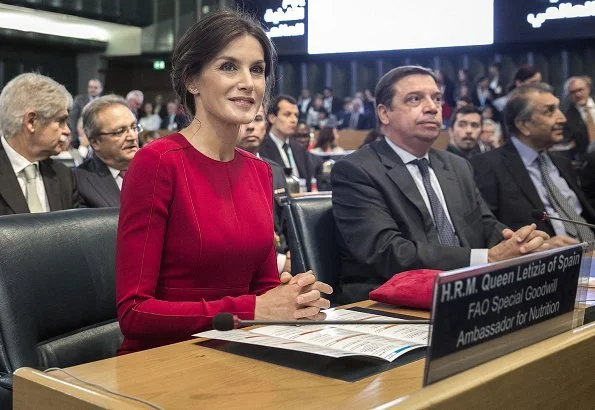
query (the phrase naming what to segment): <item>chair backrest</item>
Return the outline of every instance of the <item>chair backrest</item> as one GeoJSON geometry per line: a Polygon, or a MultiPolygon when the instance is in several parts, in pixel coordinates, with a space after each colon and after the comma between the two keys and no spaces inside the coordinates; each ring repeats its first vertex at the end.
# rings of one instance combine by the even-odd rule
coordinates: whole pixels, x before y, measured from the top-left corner
{"type": "Polygon", "coordinates": [[[310,269],[315,273],[318,279],[332,285],[337,292],[337,287],[340,264],[340,258],[336,235],[336,228],[332,211],[332,197],[329,193],[320,195],[291,198],[286,206],[286,215],[288,231],[288,242],[291,254],[292,273],[304,272],[310,269]]]}
{"type": "Polygon", "coordinates": [[[122,340],[115,309],[115,248],[118,214],[118,209],[114,208],[80,209],[37,214],[21,214],[0,217],[0,370],[9,373],[22,366],[43,368],[52,367],[66,367],[114,356],[122,340]]]}

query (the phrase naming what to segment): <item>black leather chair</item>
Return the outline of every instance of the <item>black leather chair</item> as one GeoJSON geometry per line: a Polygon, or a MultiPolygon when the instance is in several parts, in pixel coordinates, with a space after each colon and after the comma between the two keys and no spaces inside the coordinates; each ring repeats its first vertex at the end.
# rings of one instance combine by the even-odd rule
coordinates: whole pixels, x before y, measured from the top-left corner
{"type": "Polygon", "coordinates": [[[79,209],[47,213],[0,216],[0,373],[0,405],[2,409],[11,407],[12,385],[12,371],[24,366],[42,369],[50,367],[66,367],[114,356],[122,340],[115,308],[115,247],[118,213],[117,208],[79,209]]]}
{"type": "MultiPolygon", "coordinates": [[[[332,211],[332,195],[320,193],[320,195],[291,198],[285,208],[287,221],[288,237],[288,242],[291,254],[291,268],[293,274],[306,271],[311,269],[316,275],[318,279],[333,286],[336,294],[338,290],[337,286],[340,266],[340,258],[336,235],[336,228],[332,211]]],[[[333,295],[330,295],[330,300],[333,301],[333,295]]]]}

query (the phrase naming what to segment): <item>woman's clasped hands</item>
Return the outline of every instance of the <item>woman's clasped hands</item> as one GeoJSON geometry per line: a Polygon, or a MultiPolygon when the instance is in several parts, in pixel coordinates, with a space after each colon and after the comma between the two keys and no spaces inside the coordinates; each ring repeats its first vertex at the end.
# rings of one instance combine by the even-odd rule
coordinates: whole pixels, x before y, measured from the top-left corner
{"type": "Polygon", "coordinates": [[[293,276],[287,272],[283,272],[280,278],[281,284],[277,287],[261,295],[256,297],[255,316],[255,320],[297,320],[301,319],[312,320],[323,320],[326,316],[321,310],[329,308],[331,303],[321,295],[325,294],[332,294],[333,290],[331,286],[323,282],[317,281],[315,276],[310,270],[293,276]]]}

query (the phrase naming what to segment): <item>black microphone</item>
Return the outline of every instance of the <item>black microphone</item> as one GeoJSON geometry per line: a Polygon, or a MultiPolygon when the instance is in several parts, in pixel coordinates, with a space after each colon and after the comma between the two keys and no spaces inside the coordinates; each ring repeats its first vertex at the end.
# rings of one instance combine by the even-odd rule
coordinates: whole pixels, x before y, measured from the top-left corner
{"type": "Polygon", "coordinates": [[[214,330],[227,331],[243,327],[257,325],[339,325],[383,325],[406,324],[416,324],[429,325],[431,321],[426,319],[404,320],[351,320],[328,320],[324,321],[302,320],[274,321],[242,320],[235,315],[227,313],[222,313],[213,317],[212,323],[214,330]]]}
{"type": "Polygon", "coordinates": [[[583,222],[562,218],[557,217],[553,217],[543,210],[535,209],[531,212],[531,217],[536,221],[544,221],[548,219],[557,220],[561,221],[575,224],[582,225],[595,229],[595,225],[583,222]]]}

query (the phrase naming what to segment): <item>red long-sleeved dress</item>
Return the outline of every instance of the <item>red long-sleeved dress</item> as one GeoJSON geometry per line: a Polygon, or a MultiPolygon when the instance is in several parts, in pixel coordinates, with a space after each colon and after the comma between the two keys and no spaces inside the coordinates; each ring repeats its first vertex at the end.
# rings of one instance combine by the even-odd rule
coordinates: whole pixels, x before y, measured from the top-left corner
{"type": "Polygon", "coordinates": [[[236,149],[234,159],[228,162],[216,161],[198,152],[182,134],[172,134],[143,147],[135,156],[127,172],[121,195],[121,206],[118,229],[116,263],[116,291],[118,318],[125,339],[118,353],[123,354],[189,339],[192,334],[210,328],[212,316],[222,312],[232,313],[243,319],[254,319],[255,297],[279,285],[274,243],[271,170],[269,165],[249,153],[236,149]]]}

